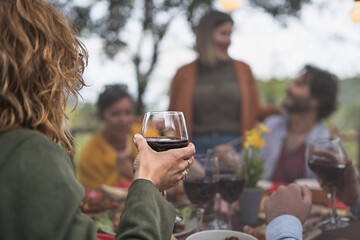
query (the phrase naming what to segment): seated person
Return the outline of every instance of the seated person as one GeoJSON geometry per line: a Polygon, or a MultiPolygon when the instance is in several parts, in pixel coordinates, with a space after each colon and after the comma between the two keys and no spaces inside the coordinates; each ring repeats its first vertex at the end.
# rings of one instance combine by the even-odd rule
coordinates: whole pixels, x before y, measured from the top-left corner
{"type": "Polygon", "coordinates": [[[329,130],[320,122],[333,112],[336,106],[337,88],[338,77],[328,72],[312,66],[306,65],[300,75],[286,86],[287,96],[283,105],[288,114],[282,115],[274,115],[265,119],[264,124],[273,131],[264,135],[265,140],[267,144],[262,150],[261,155],[265,162],[266,171],[263,175],[264,179],[280,182],[285,182],[290,183],[299,178],[314,178],[313,174],[306,163],[306,154],[307,144],[315,138],[324,138],[329,137],[329,130]]]}
{"type": "MultiPolygon", "coordinates": [[[[266,220],[269,223],[266,230],[266,239],[279,240],[302,240],[302,224],[306,219],[311,209],[311,191],[305,186],[300,187],[294,184],[291,184],[286,187],[282,186],[265,201],[265,206],[266,220]]],[[[336,187],[337,197],[347,205],[355,216],[359,218],[360,216],[360,182],[351,161],[346,161],[345,170],[337,182],[336,187]]],[[[326,191],[328,189],[324,185],[326,191]]]]}
{"type": "Polygon", "coordinates": [[[132,177],[132,164],[136,154],[136,149],[131,138],[136,132],[140,130],[138,126],[134,124],[135,117],[134,110],[134,103],[130,96],[124,88],[118,85],[107,87],[104,92],[100,94],[98,101],[98,116],[104,124],[104,127],[97,131],[81,151],[76,166],[78,180],[85,188],[92,189],[99,188],[101,184],[112,185],[123,182],[129,181],[132,177]]]}

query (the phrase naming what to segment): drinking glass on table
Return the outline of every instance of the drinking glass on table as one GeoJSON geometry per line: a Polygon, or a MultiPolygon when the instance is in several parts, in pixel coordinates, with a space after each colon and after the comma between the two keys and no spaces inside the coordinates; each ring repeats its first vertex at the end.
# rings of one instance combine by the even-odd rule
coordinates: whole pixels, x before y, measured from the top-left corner
{"type": "MultiPolygon", "coordinates": [[[[182,112],[170,111],[160,111],[158,112],[149,112],[145,113],[142,125],[141,133],[144,137],[151,148],[156,151],[164,151],[175,148],[179,148],[187,146],[189,142],[187,130],[184,116],[182,112]]],[[[182,218],[179,216],[176,217],[176,222],[181,222],[182,218]]],[[[163,191],[162,194],[166,199],[166,191],[163,191]]]]}
{"type": "Polygon", "coordinates": [[[227,203],[228,207],[227,216],[227,224],[221,224],[221,220],[219,218],[219,228],[224,229],[222,228],[232,229],[232,217],[233,209],[232,204],[238,200],[245,186],[246,178],[245,171],[243,171],[245,166],[243,161],[241,161],[240,154],[233,149],[222,150],[220,149],[213,149],[208,151],[213,158],[217,158],[219,165],[219,183],[218,192],[223,200],[227,203]]]}
{"type": "Polygon", "coordinates": [[[308,147],[308,166],[314,173],[318,178],[318,180],[327,186],[330,191],[328,195],[330,206],[332,210],[330,218],[324,220],[318,223],[317,226],[324,230],[333,230],[346,227],[349,225],[349,219],[345,218],[339,218],[337,215],[336,205],[335,201],[336,197],[336,183],[341,175],[343,174],[345,167],[345,163],[348,159],[344,148],[341,139],[337,137],[338,138],[333,139],[325,138],[315,140],[310,143],[308,147]]]}
{"type": "Polygon", "coordinates": [[[204,210],[209,202],[213,199],[217,191],[218,183],[218,163],[217,158],[213,158],[206,154],[196,154],[194,158],[194,163],[189,169],[189,173],[187,178],[183,181],[185,193],[192,204],[196,207],[197,219],[198,224],[197,227],[197,231],[202,231],[203,217],[204,210]]]}

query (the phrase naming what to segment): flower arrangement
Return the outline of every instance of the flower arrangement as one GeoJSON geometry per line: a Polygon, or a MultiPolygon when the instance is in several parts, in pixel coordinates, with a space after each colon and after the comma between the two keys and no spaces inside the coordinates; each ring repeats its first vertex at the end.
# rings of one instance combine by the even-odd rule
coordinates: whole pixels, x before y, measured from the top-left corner
{"type": "Polygon", "coordinates": [[[245,168],[247,178],[246,185],[247,188],[256,188],[257,183],[260,179],[265,170],[262,159],[260,157],[260,151],[266,144],[265,140],[262,135],[265,133],[271,132],[271,130],[267,128],[264,124],[260,123],[257,126],[250,130],[245,132],[245,140],[243,144],[243,158],[245,162],[245,168]]]}

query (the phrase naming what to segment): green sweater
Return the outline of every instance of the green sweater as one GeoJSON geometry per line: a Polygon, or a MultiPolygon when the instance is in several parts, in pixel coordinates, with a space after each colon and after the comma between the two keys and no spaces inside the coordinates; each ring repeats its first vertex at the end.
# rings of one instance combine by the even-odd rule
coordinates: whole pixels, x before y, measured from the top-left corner
{"type": "MultiPolygon", "coordinates": [[[[84,188],[76,181],[74,166],[62,148],[37,131],[29,130],[14,130],[0,134],[0,239],[12,240],[17,239],[42,240],[40,239],[87,240],[96,239],[92,220],[80,212],[79,203],[84,197],[84,188]]],[[[118,230],[122,232],[116,239],[170,239],[172,224],[176,215],[172,206],[166,202],[154,185],[144,180],[139,180],[134,182],[129,191],[125,210],[118,230]]]]}

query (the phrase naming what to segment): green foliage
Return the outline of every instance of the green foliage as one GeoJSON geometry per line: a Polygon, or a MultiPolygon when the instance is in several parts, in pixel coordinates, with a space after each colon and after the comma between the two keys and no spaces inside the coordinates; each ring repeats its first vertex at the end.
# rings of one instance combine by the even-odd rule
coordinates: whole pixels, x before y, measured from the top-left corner
{"type": "Polygon", "coordinates": [[[177,215],[182,217],[183,218],[182,225],[184,225],[185,229],[187,229],[190,221],[192,218],[196,217],[196,207],[195,209],[194,205],[189,205],[180,209],[176,209],[177,215]]]}
{"type": "Polygon", "coordinates": [[[266,80],[259,80],[257,81],[259,86],[260,92],[261,101],[267,105],[281,105],[286,96],[286,90],[285,92],[286,84],[292,79],[283,79],[271,78],[271,79],[264,81],[266,80]]]}
{"type": "Polygon", "coordinates": [[[336,111],[326,122],[330,124],[335,124],[341,130],[355,130],[360,131],[360,94],[359,96],[360,88],[360,77],[356,78],[344,79],[339,82],[339,89],[337,109],[336,111]]]}
{"type": "Polygon", "coordinates": [[[263,161],[259,158],[259,150],[254,148],[255,147],[249,147],[248,149],[244,150],[244,152],[243,159],[245,163],[245,167],[239,170],[243,172],[245,171],[246,179],[247,177],[246,184],[246,188],[256,188],[257,183],[261,178],[262,174],[266,171],[263,165],[263,161]]]}
{"type": "Polygon", "coordinates": [[[99,216],[93,216],[92,218],[94,222],[95,226],[96,232],[101,229],[102,230],[109,232],[114,232],[113,222],[111,218],[111,215],[112,211],[110,210],[108,210],[104,212],[103,215],[99,216]]]}
{"type": "MultiPolygon", "coordinates": [[[[100,126],[100,122],[97,116],[96,111],[96,107],[94,104],[88,103],[84,103],[86,104],[79,104],[76,109],[75,111],[72,111],[68,113],[69,117],[69,126],[73,133],[75,134],[78,132],[90,132],[94,131],[100,126]]],[[[68,111],[73,108],[72,107],[68,107],[68,111]]]]}
{"type": "Polygon", "coordinates": [[[304,5],[311,2],[311,0],[282,0],[278,1],[260,0],[250,0],[252,1],[248,1],[254,6],[259,7],[263,9],[268,13],[274,17],[280,18],[285,16],[289,16],[289,15],[297,17],[300,11],[304,5]]]}

